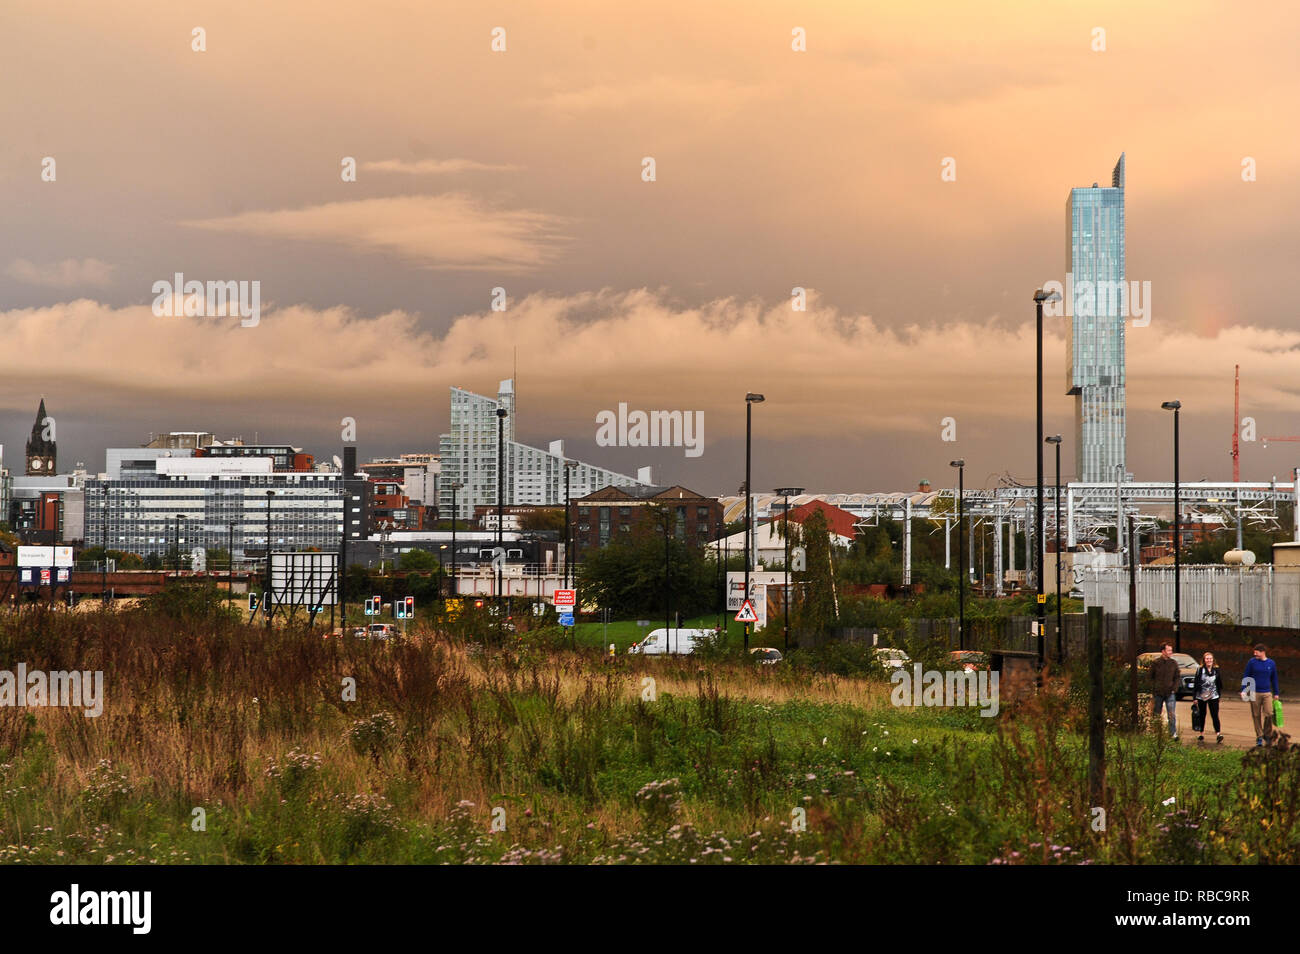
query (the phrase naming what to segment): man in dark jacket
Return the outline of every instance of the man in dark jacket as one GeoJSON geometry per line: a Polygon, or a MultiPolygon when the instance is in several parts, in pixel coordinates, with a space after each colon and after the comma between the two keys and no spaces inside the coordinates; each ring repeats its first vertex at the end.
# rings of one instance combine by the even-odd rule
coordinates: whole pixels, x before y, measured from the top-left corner
{"type": "Polygon", "coordinates": [[[1177,741],[1176,695],[1181,676],[1179,665],[1173,658],[1173,645],[1167,642],[1162,644],[1160,657],[1151,666],[1151,675],[1153,698],[1153,718],[1158,718],[1162,705],[1166,708],[1170,737],[1173,741],[1177,741]]]}

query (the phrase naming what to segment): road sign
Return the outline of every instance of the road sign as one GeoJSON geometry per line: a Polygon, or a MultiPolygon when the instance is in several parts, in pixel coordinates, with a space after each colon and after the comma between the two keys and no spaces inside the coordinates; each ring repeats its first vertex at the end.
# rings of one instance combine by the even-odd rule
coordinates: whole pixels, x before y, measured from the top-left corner
{"type": "Polygon", "coordinates": [[[558,607],[572,607],[576,605],[576,590],[572,589],[556,589],[553,594],[554,605],[558,607]]]}
{"type": "Polygon", "coordinates": [[[1037,594],[1037,602],[1041,604],[1046,603],[1046,594],[1037,594]]]}
{"type": "Polygon", "coordinates": [[[574,616],[570,613],[564,613],[559,616],[559,624],[563,626],[573,626],[575,623],[574,616]]]}
{"type": "Polygon", "coordinates": [[[758,617],[750,600],[745,600],[740,610],[735,617],[736,621],[744,623],[754,623],[758,622],[758,617]]]}

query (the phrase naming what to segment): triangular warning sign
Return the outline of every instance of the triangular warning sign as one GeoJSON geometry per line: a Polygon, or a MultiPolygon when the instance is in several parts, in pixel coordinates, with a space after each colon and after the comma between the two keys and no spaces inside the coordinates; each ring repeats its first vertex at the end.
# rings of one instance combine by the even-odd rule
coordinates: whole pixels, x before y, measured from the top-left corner
{"type": "Polygon", "coordinates": [[[736,621],[744,623],[754,623],[758,622],[758,617],[751,601],[747,599],[743,603],[742,607],[735,617],[736,621]]]}

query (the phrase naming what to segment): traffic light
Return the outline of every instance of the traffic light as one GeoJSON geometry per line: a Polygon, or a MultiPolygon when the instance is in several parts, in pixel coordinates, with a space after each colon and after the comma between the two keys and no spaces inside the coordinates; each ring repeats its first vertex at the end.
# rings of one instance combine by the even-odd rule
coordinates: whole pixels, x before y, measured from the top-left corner
{"type": "Polygon", "coordinates": [[[415,601],[413,596],[407,596],[405,599],[405,618],[409,619],[413,619],[415,615],[415,601]]]}
{"type": "Polygon", "coordinates": [[[393,608],[394,618],[399,619],[405,619],[405,602],[400,599],[394,601],[393,608]]]}
{"type": "Polygon", "coordinates": [[[257,593],[251,592],[248,595],[248,608],[250,613],[256,612],[259,602],[259,597],[257,593]]]}
{"type": "Polygon", "coordinates": [[[484,601],[481,599],[476,599],[474,604],[476,609],[482,609],[484,605],[484,601]]]}

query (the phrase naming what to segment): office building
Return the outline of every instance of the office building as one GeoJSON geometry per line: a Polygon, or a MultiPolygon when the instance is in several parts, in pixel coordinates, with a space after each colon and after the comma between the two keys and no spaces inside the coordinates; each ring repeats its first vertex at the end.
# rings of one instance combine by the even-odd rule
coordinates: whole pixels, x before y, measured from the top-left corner
{"type": "Polygon", "coordinates": [[[163,555],[177,547],[184,554],[196,549],[233,549],[235,562],[265,556],[268,538],[268,509],[270,516],[270,544],[273,550],[337,550],[343,527],[343,474],[273,470],[271,458],[161,457],[154,461],[154,472],[149,479],[90,478],[85,483],[85,543],[142,555],[163,555]]]}

